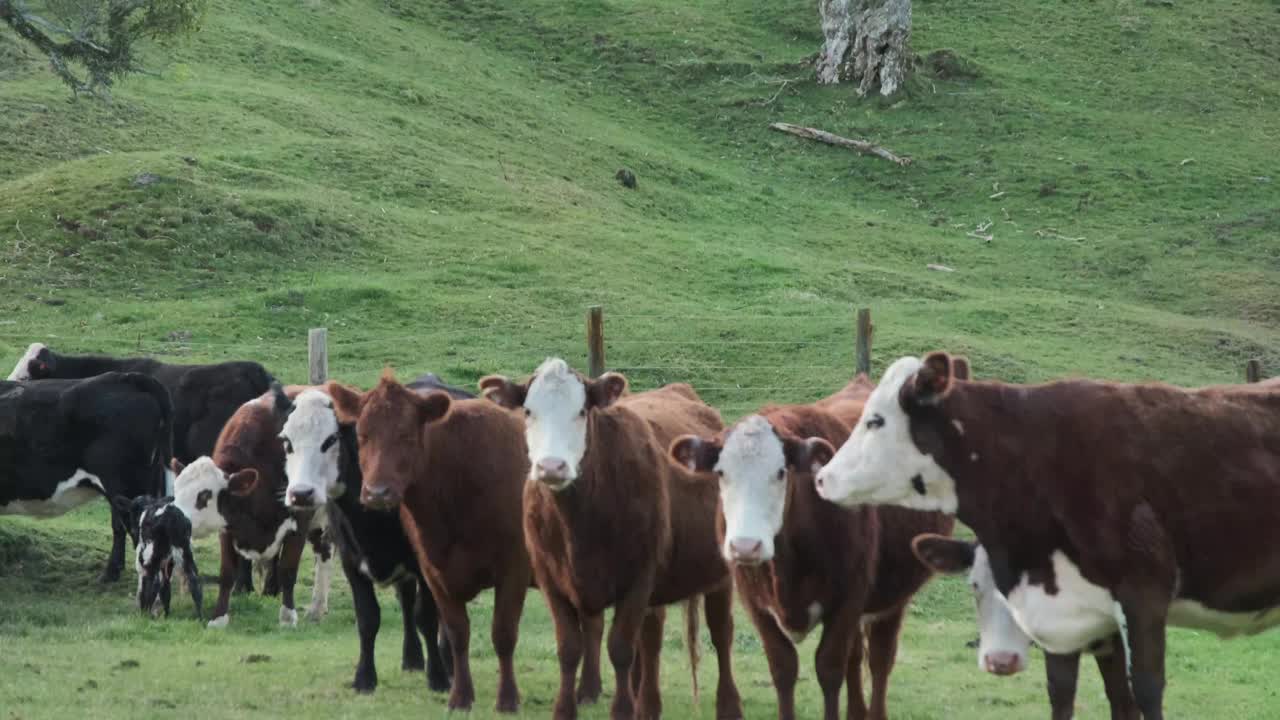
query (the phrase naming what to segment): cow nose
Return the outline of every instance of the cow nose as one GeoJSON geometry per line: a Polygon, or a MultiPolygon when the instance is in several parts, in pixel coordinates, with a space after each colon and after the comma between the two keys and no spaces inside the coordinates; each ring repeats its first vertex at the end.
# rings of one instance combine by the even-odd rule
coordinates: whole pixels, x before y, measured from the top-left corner
{"type": "Polygon", "coordinates": [[[984,660],[987,671],[993,674],[1001,676],[1006,676],[1015,674],[1021,670],[1021,665],[1019,657],[1017,653],[1009,652],[992,652],[984,655],[984,660]]]}
{"type": "Polygon", "coordinates": [[[308,506],[313,503],[315,494],[314,489],[310,488],[299,488],[290,490],[290,497],[294,505],[308,506]]]}
{"type": "Polygon", "coordinates": [[[732,559],[737,562],[758,562],[762,557],[763,543],[760,539],[742,538],[735,538],[730,541],[730,552],[732,559]]]}
{"type": "Polygon", "coordinates": [[[824,473],[820,471],[815,477],[814,481],[815,485],[818,490],[822,490],[824,487],[824,473]]]}
{"type": "Polygon", "coordinates": [[[381,486],[377,487],[365,487],[362,494],[362,501],[364,505],[377,509],[384,509],[396,505],[396,499],[394,494],[390,488],[381,486]]]}
{"type": "Polygon", "coordinates": [[[565,460],[558,458],[544,458],[539,460],[536,466],[537,477],[541,480],[554,480],[558,481],[566,479],[568,471],[568,464],[565,460]]]}

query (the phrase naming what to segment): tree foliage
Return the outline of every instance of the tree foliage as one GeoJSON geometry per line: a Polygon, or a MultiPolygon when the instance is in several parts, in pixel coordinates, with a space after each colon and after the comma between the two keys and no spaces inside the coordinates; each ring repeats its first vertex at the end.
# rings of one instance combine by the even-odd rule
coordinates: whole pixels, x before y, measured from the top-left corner
{"type": "Polygon", "coordinates": [[[106,98],[114,82],[132,73],[144,71],[137,59],[137,46],[140,41],[163,41],[197,31],[207,6],[207,0],[49,0],[37,3],[20,0],[0,0],[0,20],[14,32],[48,57],[53,71],[76,95],[83,92],[106,98]]]}

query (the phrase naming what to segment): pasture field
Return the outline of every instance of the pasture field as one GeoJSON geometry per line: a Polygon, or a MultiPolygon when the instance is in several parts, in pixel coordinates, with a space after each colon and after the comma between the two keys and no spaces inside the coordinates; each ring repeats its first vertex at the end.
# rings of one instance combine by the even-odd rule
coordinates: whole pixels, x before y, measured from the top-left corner
{"type": "MultiPolygon", "coordinates": [[[[926,64],[906,95],[888,102],[814,84],[804,62],[821,37],[811,0],[337,0],[216,0],[200,34],[147,58],[158,74],[119,85],[113,104],[69,100],[40,59],[0,31],[0,353],[6,368],[36,339],[64,352],[152,353],[172,362],[256,358],[286,382],[305,381],[307,328],[329,327],[331,376],[367,386],[390,364],[406,375],[431,369],[464,386],[491,372],[523,375],[552,353],[583,366],[585,307],[605,305],[608,361],[641,388],[681,379],[733,420],[766,401],[811,401],[844,383],[851,373],[853,308],[874,308],[876,370],[900,355],[944,348],[970,355],[977,375],[1026,382],[1070,374],[1194,384],[1237,380],[1248,357],[1280,369],[1280,8],[1269,0],[1194,3],[916,0],[914,46],[923,55],[946,49],[963,60],[962,73],[926,64]],[[767,131],[778,120],[871,139],[918,161],[905,168],[767,131]],[[639,177],[636,191],[612,179],[624,165],[639,177]]],[[[0,717],[433,717],[445,715],[443,696],[426,699],[424,678],[399,672],[399,616],[388,593],[378,657],[382,686],[371,698],[348,692],[357,647],[349,592],[336,581],[330,615],[320,626],[277,628],[275,599],[236,597],[229,629],[213,633],[191,621],[185,596],[168,622],[144,620],[131,605],[132,572],[110,589],[95,584],[109,538],[104,506],[90,506],[53,521],[0,517],[0,717]]],[[[1024,718],[1048,715],[1041,659],[1017,678],[995,679],[976,668],[972,604],[963,580],[939,578],[918,597],[908,620],[889,701],[894,718],[1024,718]]],[[[1280,654],[1280,633],[1223,642],[1199,632],[1170,632],[1169,717],[1267,718],[1280,714],[1272,668],[1280,654]]],[[[517,659],[526,717],[548,716],[558,674],[549,619],[537,593],[529,595],[517,659]]],[[[772,717],[773,693],[755,633],[740,615],[735,659],[749,717],[772,717]]],[[[710,693],[694,707],[679,637],[680,611],[671,611],[663,669],[668,717],[713,717],[710,693]]],[[[496,676],[485,597],[472,608],[479,718],[490,718],[496,676]]],[[[1080,718],[1108,717],[1100,683],[1086,660],[1077,705],[1080,718]]],[[[797,700],[803,717],[820,708],[809,638],[797,700]]],[[[216,547],[206,540],[197,549],[203,575],[216,574],[216,547]]],[[[713,661],[700,674],[704,691],[715,683],[713,661]]]]}

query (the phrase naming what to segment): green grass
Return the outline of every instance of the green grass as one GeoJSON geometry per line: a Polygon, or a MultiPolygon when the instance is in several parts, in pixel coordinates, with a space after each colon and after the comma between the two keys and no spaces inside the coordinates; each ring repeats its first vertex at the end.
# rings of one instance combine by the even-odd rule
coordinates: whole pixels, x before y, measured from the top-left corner
{"type": "MultiPolygon", "coordinates": [[[[156,354],[169,360],[258,359],[287,381],[305,379],[305,330],[328,326],[332,376],[369,384],[387,364],[468,384],[487,372],[526,373],[551,353],[583,365],[585,307],[604,304],[609,366],[626,371],[638,388],[685,379],[732,420],[763,402],[811,400],[842,384],[851,373],[853,309],[874,308],[876,369],[902,354],[945,348],[970,354],[979,375],[1022,381],[1074,374],[1195,384],[1235,380],[1249,357],[1280,366],[1280,128],[1277,7],[1263,0],[1165,6],[1132,0],[1014,3],[920,0],[915,9],[917,51],[952,50],[979,71],[975,78],[916,77],[904,98],[859,100],[848,88],[817,88],[802,61],[820,45],[813,3],[801,0],[543,0],[220,2],[194,40],[148,57],[160,74],[121,85],[113,105],[72,101],[34,56],[0,32],[0,357],[16,359],[27,343],[41,339],[59,350],[156,354]],[[778,120],[875,140],[918,161],[907,169],[767,131],[778,120]],[[623,165],[636,172],[640,188],[629,192],[612,178],[623,165]],[[989,222],[990,242],[968,235],[989,222]]],[[[22,717],[62,717],[70,706],[114,716],[192,711],[231,718],[267,712],[422,715],[421,679],[399,674],[395,639],[381,643],[382,690],[372,699],[346,695],[356,643],[347,593],[337,587],[334,613],[319,627],[278,630],[272,602],[238,598],[230,631],[212,634],[182,619],[156,624],[135,616],[123,585],[102,592],[92,582],[107,536],[99,507],[49,522],[0,519],[1,707],[22,717]],[[239,660],[259,651],[273,660],[250,667],[239,660]]],[[[980,674],[964,642],[975,634],[964,585],[940,579],[916,601],[891,693],[894,717],[1019,718],[1046,713],[1041,666],[1008,681],[980,674]]],[[[1171,716],[1265,717],[1280,709],[1262,673],[1279,650],[1273,635],[1225,643],[1181,630],[1171,635],[1169,708],[1171,716]]],[[[518,656],[528,715],[542,717],[554,691],[553,644],[541,599],[531,595],[518,656]]],[[[737,661],[751,716],[769,716],[774,704],[758,645],[744,622],[737,661]]],[[[688,685],[673,623],[665,675],[670,716],[689,712],[688,685]]],[[[492,705],[494,664],[482,630],[477,636],[479,708],[492,705]]],[[[1079,701],[1081,717],[1106,717],[1100,686],[1087,667],[1079,701]]],[[[799,693],[805,712],[816,711],[816,685],[809,671],[799,693]]]]}

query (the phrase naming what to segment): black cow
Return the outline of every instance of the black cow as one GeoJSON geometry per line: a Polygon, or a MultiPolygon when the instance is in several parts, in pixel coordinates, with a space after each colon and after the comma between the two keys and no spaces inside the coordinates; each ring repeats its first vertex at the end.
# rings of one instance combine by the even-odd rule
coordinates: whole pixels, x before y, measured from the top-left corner
{"type": "MultiPolygon", "coordinates": [[[[339,425],[329,396],[315,387],[295,395],[292,399],[278,392],[276,403],[289,414],[282,433],[287,448],[286,471],[290,478],[286,498],[293,506],[305,506],[327,497],[329,533],[337,545],[345,573],[352,590],[360,642],[360,654],[352,687],[360,692],[373,692],[378,682],[374,659],[374,646],[382,617],[374,586],[395,585],[402,613],[403,629],[402,669],[419,670],[424,666],[419,630],[426,642],[428,686],[435,691],[450,690],[449,647],[440,637],[437,608],[398,516],[370,510],[359,502],[362,480],[354,425],[339,425]]],[[[416,380],[420,392],[438,389],[472,398],[466,391],[448,386],[431,374],[416,380]]]]}
{"type": "MultiPolygon", "coordinates": [[[[166,364],[150,358],[115,358],[104,356],[75,356],[58,354],[41,343],[32,343],[9,377],[10,381],[87,378],[109,371],[137,372],[154,377],[169,392],[174,410],[172,455],[186,465],[203,455],[211,455],[220,431],[231,416],[242,404],[260,396],[268,390],[273,377],[257,362],[228,362],[206,365],[182,365],[166,364]]],[[[236,590],[252,591],[252,570],[250,561],[243,560],[239,568],[236,590]]],[[[274,565],[270,565],[264,593],[273,594],[274,577],[274,565]]],[[[169,487],[155,495],[171,494],[173,488],[169,487]]]]}
{"type": "Polygon", "coordinates": [[[110,500],[118,495],[129,498],[164,495],[167,459],[171,454],[174,413],[167,390],[153,378],[139,373],[111,372],[80,380],[47,380],[22,383],[0,382],[0,513],[53,517],[100,496],[107,498],[112,509],[113,546],[101,580],[116,581],[123,567],[127,518],[110,500]]]}
{"type": "Polygon", "coordinates": [[[117,509],[128,517],[129,526],[135,529],[136,565],[138,580],[137,601],[142,612],[156,614],[158,603],[167,618],[170,612],[171,582],[175,571],[181,572],[193,599],[197,619],[203,619],[202,589],[191,545],[192,535],[192,522],[173,501],[172,497],[154,498],[147,495],[132,499],[117,495],[113,502],[117,509]]]}

